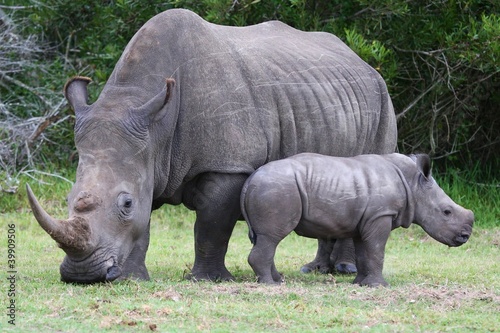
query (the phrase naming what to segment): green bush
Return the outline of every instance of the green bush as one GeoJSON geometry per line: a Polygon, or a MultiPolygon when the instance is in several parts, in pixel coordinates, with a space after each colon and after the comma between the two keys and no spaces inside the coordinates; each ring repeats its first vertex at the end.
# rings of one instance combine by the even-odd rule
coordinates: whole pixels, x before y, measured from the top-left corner
{"type": "MultiPolygon", "coordinates": [[[[114,1],[50,0],[42,2],[25,0],[26,9],[11,11],[18,17],[28,20],[22,32],[26,35],[35,35],[45,45],[50,45],[50,51],[38,57],[39,64],[46,63],[49,75],[42,71],[32,71],[30,80],[43,89],[60,91],[66,78],[76,74],[91,76],[94,80],[91,99],[95,99],[128,41],[144,22],[157,13],[173,7],[191,9],[209,21],[220,24],[243,26],[276,19],[302,30],[322,30],[336,34],[363,58],[381,73],[388,85],[398,117],[400,151],[406,153],[417,151],[431,153],[437,160],[463,168],[473,168],[478,160],[485,165],[499,165],[500,138],[498,134],[500,95],[500,14],[500,3],[486,0],[429,1],[363,0],[265,0],[183,0],[161,1],[118,0],[114,1]]],[[[7,88],[16,93],[22,90],[2,80],[0,91],[3,97],[7,88]]],[[[51,140],[72,147],[71,134],[51,140]]],[[[44,114],[45,109],[33,107],[33,114],[44,114]]],[[[25,73],[17,73],[14,77],[26,77],[25,73]]],[[[18,7],[24,1],[15,1],[18,7]]]]}
{"type": "Polygon", "coordinates": [[[470,1],[425,1],[413,2],[389,0],[367,1],[313,1],[309,0],[267,1],[229,1],[207,0],[201,1],[177,0],[176,6],[191,8],[215,23],[238,25],[252,24],[271,19],[279,19],[297,28],[305,30],[322,30],[335,33],[363,58],[380,72],[388,84],[398,116],[400,151],[407,153],[415,151],[427,152],[438,158],[444,157],[460,166],[473,167],[477,160],[487,163],[497,163],[500,150],[500,138],[498,134],[500,93],[499,74],[500,3],[480,0],[470,1]]]}
{"type": "Polygon", "coordinates": [[[61,92],[60,82],[64,82],[65,75],[62,71],[64,65],[56,58],[52,58],[53,51],[35,35],[26,32],[23,28],[28,25],[26,19],[15,19],[0,11],[0,192],[4,191],[11,192],[15,187],[18,173],[32,167],[44,157],[53,161],[59,158],[62,151],[67,151],[72,138],[72,129],[70,116],[64,111],[65,102],[61,92]]]}

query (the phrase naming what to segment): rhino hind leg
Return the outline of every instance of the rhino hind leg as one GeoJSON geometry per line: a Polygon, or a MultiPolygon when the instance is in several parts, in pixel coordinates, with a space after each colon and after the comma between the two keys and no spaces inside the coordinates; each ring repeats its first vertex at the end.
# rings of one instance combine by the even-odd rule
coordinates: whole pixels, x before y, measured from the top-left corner
{"type": "Polygon", "coordinates": [[[149,246],[150,236],[150,225],[148,224],[147,230],[142,237],[138,241],[133,249],[127,258],[123,266],[122,270],[121,275],[117,280],[129,279],[146,280],[150,279],[145,263],[145,259],[147,251],[149,246]]]}
{"type": "Polygon", "coordinates": [[[281,274],[277,271],[274,261],[277,244],[276,240],[264,234],[260,234],[257,238],[258,239],[251,251],[248,257],[248,262],[257,276],[259,283],[272,284],[280,284],[283,280],[281,274]]]}
{"type": "Polygon", "coordinates": [[[227,251],[229,240],[237,220],[241,213],[239,203],[240,193],[247,176],[242,174],[228,174],[208,173],[198,179],[189,199],[191,205],[196,211],[197,216],[194,229],[195,239],[195,260],[193,268],[186,278],[196,281],[200,280],[223,281],[235,280],[226,267],[224,259],[227,251]]]}
{"type": "Polygon", "coordinates": [[[271,270],[272,277],[275,282],[280,283],[284,282],[284,279],[282,274],[278,272],[278,271],[275,265],[274,260],[272,265],[271,270]]]}

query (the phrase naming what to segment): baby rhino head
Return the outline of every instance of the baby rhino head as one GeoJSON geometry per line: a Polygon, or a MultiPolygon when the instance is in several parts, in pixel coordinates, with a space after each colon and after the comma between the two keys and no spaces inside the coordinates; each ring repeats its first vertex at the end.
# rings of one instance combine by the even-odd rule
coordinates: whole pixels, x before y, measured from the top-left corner
{"type": "Polygon", "coordinates": [[[415,209],[414,222],[419,225],[432,237],[440,242],[450,246],[459,246],[467,242],[472,232],[472,227],[474,220],[474,215],[472,211],[464,208],[453,201],[437,184],[431,175],[430,160],[429,156],[425,155],[417,155],[412,157],[416,163],[416,174],[413,178],[412,190],[415,204],[415,209]]]}

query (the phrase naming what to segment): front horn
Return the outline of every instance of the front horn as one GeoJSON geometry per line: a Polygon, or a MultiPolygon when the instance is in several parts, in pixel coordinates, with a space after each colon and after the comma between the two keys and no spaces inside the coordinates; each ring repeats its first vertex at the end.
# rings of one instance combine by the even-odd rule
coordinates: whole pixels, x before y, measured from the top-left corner
{"type": "Polygon", "coordinates": [[[41,206],[34,195],[28,183],[26,185],[26,189],[29,201],[33,214],[40,225],[59,245],[65,252],[75,252],[80,253],[87,250],[90,242],[91,230],[87,220],[81,217],[76,217],[66,220],[57,220],[50,216],[41,206]]]}

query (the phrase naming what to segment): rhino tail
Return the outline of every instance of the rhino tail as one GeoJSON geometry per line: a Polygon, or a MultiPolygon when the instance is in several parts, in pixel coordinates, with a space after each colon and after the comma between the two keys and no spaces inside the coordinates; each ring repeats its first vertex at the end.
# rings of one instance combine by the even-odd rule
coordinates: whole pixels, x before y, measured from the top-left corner
{"type": "Polygon", "coordinates": [[[246,197],[250,181],[252,177],[252,174],[247,180],[244,185],[241,192],[240,201],[240,206],[241,212],[243,217],[247,223],[249,230],[248,236],[252,244],[255,245],[257,240],[257,236],[252,227],[250,223],[246,209],[246,197]]]}

